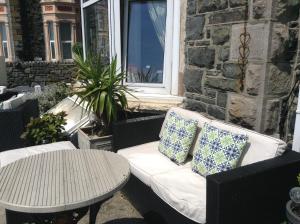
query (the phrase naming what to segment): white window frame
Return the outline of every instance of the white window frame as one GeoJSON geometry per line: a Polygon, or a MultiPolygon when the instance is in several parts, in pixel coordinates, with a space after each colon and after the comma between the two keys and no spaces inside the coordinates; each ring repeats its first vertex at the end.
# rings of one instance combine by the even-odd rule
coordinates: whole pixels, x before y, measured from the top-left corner
{"type": "MultiPolygon", "coordinates": [[[[128,83],[128,85],[132,87],[137,91],[143,94],[154,94],[173,95],[177,96],[179,91],[178,85],[179,67],[179,63],[180,29],[180,0],[167,0],[167,13],[166,30],[164,64],[164,78],[163,85],[159,84],[138,84],[128,83]]],[[[111,59],[117,55],[117,63],[118,67],[121,67],[122,63],[121,59],[122,51],[127,52],[125,49],[121,49],[121,9],[119,0],[108,0],[108,12],[109,34],[110,56],[111,59]]],[[[82,31],[83,42],[84,56],[86,56],[85,35],[84,8],[93,5],[100,0],[90,0],[84,3],[83,4],[83,0],[81,0],[82,31]]],[[[128,4],[128,0],[126,0],[125,5],[126,9],[126,1],[128,4]]],[[[124,56],[123,61],[125,63],[125,58],[124,56]]],[[[127,34],[123,36],[127,36],[127,34]]]]}

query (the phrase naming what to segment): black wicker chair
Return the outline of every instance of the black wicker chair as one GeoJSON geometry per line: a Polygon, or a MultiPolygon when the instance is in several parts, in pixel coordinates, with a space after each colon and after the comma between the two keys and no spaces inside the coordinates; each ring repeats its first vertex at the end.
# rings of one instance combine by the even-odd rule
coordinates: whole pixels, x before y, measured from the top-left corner
{"type": "Polygon", "coordinates": [[[14,96],[17,96],[18,94],[18,92],[15,92],[10,91],[6,92],[2,94],[0,94],[0,102],[2,102],[7,100],[14,96]]]}
{"type": "MultiPolygon", "coordinates": [[[[285,205],[289,198],[289,190],[297,184],[296,176],[300,171],[300,154],[288,150],[283,156],[245,166],[229,171],[213,175],[207,177],[207,203],[206,216],[207,224],[277,224],[282,223],[285,219],[285,205]]],[[[137,178],[132,175],[128,183],[124,188],[124,192],[142,214],[147,218],[147,214],[159,214],[162,219],[154,223],[165,223],[176,224],[195,223],[177,212],[157,196],[149,187],[145,185],[137,178]]],[[[119,123],[114,124],[113,131],[114,132],[113,139],[115,150],[137,145],[140,144],[158,140],[160,131],[164,118],[163,116],[157,116],[144,119],[134,119],[119,123]]]]}
{"type": "Polygon", "coordinates": [[[28,100],[24,103],[15,109],[7,110],[0,110],[0,151],[3,151],[16,148],[20,148],[25,146],[25,142],[20,137],[24,131],[26,126],[30,120],[31,117],[35,118],[39,116],[38,100],[28,100]]]}

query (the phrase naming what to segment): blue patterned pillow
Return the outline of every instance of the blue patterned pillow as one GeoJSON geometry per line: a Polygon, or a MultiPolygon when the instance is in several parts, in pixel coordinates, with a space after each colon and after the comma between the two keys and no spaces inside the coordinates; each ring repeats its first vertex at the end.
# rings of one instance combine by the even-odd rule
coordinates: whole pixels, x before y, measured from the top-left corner
{"type": "Polygon", "coordinates": [[[158,146],[159,151],[168,157],[173,161],[177,163],[183,163],[186,159],[195,137],[197,129],[197,121],[192,119],[186,119],[182,117],[174,112],[172,112],[167,116],[165,124],[161,133],[161,138],[159,144],[159,148],[158,146]]]}
{"type": "Polygon", "coordinates": [[[195,172],[205,176],[225,171],[232,169],[236,167],[242,153],[247,143],[248,137],[245,135],[239,134],[235,134],[225,130],[223,130],[205,123],[204,127],[201,131],[197,140],[192,162],[192,170],[195,172]]]}

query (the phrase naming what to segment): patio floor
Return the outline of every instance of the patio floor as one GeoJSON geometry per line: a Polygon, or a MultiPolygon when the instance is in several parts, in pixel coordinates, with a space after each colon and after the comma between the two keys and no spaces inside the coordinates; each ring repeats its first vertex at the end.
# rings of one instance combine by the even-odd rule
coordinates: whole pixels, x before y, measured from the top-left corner
{"type": "MultiPolygon", "coordinates": [[[[146,223],[143,218],[135,209],[125,197],[124,197],[119,191],[113,198],[103,204],[97,216],[97,224],[152,224],[148,222],[146,223]]],[[[0,207],[0,224],[6,224],[5,213],[5,212],[4,208],[0,207]]],[[[88,224],[89,222],[89,214],[87,214],[77,223],[80,224],[88,224]]]]}

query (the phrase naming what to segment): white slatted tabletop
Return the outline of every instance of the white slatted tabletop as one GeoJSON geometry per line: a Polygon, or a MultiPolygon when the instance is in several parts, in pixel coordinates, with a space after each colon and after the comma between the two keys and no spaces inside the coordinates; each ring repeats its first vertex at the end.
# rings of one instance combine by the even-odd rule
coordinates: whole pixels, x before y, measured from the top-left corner
{"type": "Polygon", "coordinates": [[[114,153],[100,150],[61,150],[32,156],[19,160],[0,169],[0,204],[7,209],[14,211],[28,213],[49,213],[60,212],[85,207],[107,199],[123,187],[129,178],[130,171],[128,162],[122,157],[114,153]]]}

